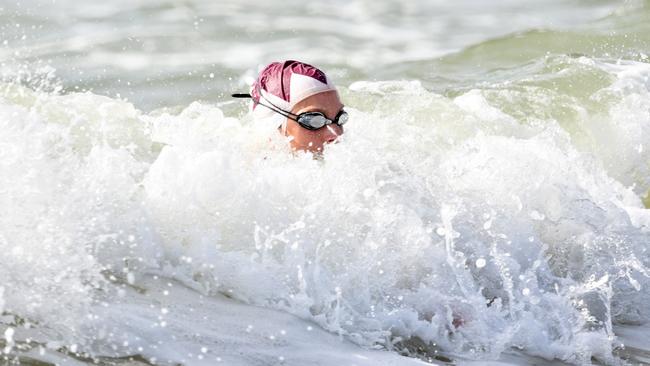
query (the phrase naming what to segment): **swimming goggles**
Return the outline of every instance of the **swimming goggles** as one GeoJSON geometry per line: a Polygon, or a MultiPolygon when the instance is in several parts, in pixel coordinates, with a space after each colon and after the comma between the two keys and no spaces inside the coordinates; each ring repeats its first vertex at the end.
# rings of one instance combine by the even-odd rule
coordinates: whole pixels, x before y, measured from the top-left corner
{"type": "MultiPolygon", "coordinates": [[[[275,112],[299,123],[303,127],[309,130],[316,130],[333,123],[337,124],[340,126],[344,125],[349,119],[347,112],[343,110],[340,111],[333,120],[328,119],[322,112],[306,112],[299,114],[295,114],[284,110],[276,106],[267,99],[261,96],[269,104],[262,103],[262,101],[258,99],[257,103],[275,112]]],[[[251,94],[232,94],[232,97],[237,98],[252,98],[251,94]]]]}

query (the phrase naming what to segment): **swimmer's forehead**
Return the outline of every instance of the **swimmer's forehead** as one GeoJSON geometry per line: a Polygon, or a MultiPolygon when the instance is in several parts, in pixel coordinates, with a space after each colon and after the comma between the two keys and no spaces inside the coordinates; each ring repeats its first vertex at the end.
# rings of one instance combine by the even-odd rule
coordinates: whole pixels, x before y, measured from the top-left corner
{"type": "Polygon", "coordinates": [[[319,112],[331,118],[335,117],[344,107],[336,91],[329,91],[317,94],[316,94],[305,99],[295,105],[292,112],[298,114],[308,112],[319,112]]]}

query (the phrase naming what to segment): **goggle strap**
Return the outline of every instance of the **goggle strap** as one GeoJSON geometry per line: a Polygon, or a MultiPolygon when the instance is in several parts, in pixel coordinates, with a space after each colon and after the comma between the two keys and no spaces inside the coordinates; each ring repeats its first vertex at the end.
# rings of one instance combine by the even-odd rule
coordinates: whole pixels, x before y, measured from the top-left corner
{"type": "MultiPolygon", "coordinates": [[[[297,115],[290,112],[284,110],[276,106],[266,98],[260,94],[261,97],[270,104],[270,106],[265,104],[258,100],[257,103],[283,116],[291,119],[297,121],[297,115]]],[[[248,98],[253,99],[252,95],[248,93],[233,93],[230,97],[237,98],[248,98]]]]}
{"type": "Polygon", "coordinates": [[[287,117],[297,121],[297,119],[298,115],[294,114],[289,111],[287,111],[277,106],[273,103],[260,92],[260,97],[270,104],[273,108],[272,108],[261,103],[261,101],[258,101],[258,103],[279,113],[287,117]],[[289,117],[291,116],[295,117],[293,118],[289,117]]]}
{"type": "Polygon", "coordinates": [[[248,93],[235,93],[230,95],[232,96],[230,97],[237,98],[251,98],[252,100],[252,95],[248,93]]]}
{"type": "Polygon", "coordinates": [[[283,110],[276,107],[271,104],[271,106],[265,104],[258,100],[258,104],[267,108],[287,118],[297,121],[297,116],[289,112],[283,110]]]}
{"type": "MultiPolygon", "coordinates": [[[[257,103],[285,117],[293,120],[298,122],[300,116],[287,111],[282,109],[274,104],[260,93],[260,97],[271,105],[267,105],[258,100],[257,103]]],[[[338,122],[341,115],[346,112],[342,110],[337,115],[332,121],[319,112],[313,113],[319,115],[326,119],[330,123],[325,123],[322,127],[328,124],[334,123],[339,124],[338,122]]],[[[235,93],[230,95],[234,98],[248,98],[253,99],[252,95],[248,93],[235,93]]],[[[318,128],[310,125],[313,130],[318,128]]]]}

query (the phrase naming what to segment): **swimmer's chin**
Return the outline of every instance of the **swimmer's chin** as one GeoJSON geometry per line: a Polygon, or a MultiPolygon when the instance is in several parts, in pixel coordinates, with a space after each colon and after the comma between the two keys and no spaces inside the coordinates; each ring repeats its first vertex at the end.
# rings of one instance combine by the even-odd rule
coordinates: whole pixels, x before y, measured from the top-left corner
{"type": "MultiPolygon", "coordinates": [[[[324,157],[326,148],[331,144],[337,144],[341,141],[338,137],[330,141],[324,143],[316,147],[311,143],[306,146],[291,146],[291,149],[294,154],[305,153],[309,153],[313,154],[315,158],[321,159],[324,157]]],[[[290,146],[292,141],[289,141],[290,146]]]]}
{"type": "Polygon", "coordinates": [[[323,160],[325,156],[325,149],[323,145],[322,147],[316,148],[296,148],[292,147],[291,150],[292,153],[297,156],[303,154],[311,154],[314,160],[323,160]]]}

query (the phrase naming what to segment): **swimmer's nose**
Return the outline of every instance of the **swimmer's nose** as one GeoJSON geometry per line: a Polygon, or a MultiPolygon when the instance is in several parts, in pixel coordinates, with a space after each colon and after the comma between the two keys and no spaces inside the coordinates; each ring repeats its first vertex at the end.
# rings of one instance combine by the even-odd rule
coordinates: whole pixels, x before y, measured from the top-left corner
{"type": "Polygon", "coordinates": [[[332,126],[331,124],[326,126],[326,128],[328,132],[328,134],[325,140],[326,143],[331,143],[336,142],[339,136],[343,134],[343,130],[341,126],[336,125],[332,126]]]}

